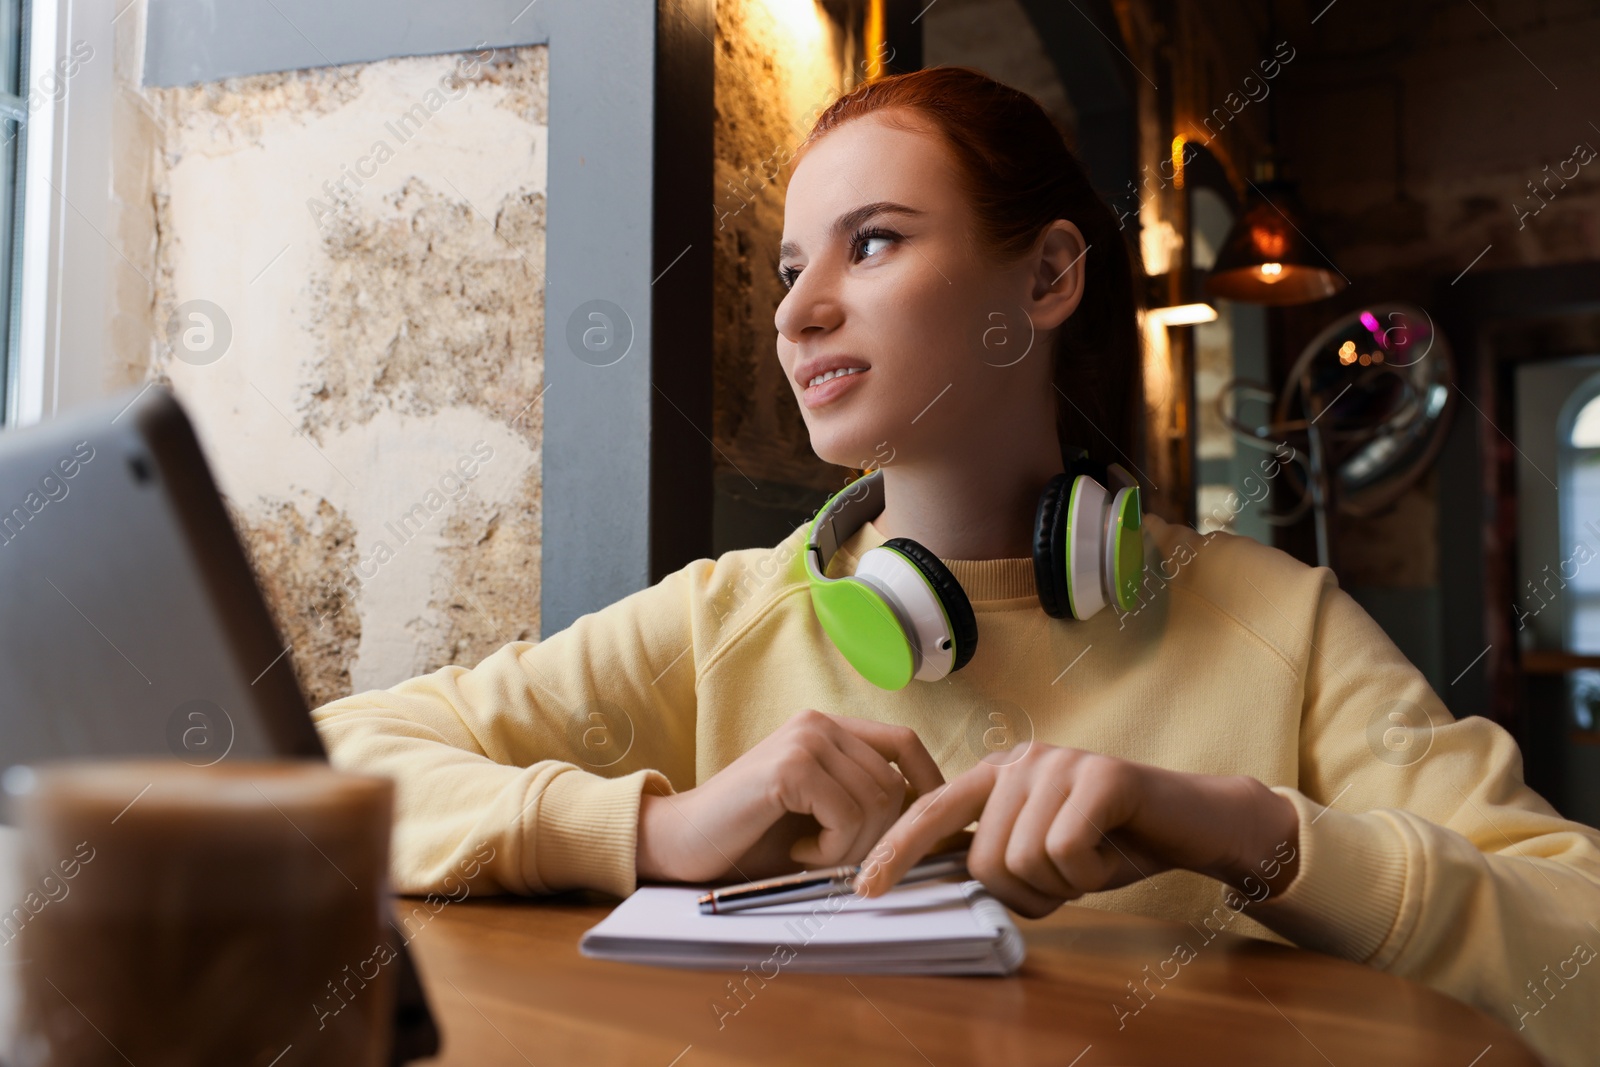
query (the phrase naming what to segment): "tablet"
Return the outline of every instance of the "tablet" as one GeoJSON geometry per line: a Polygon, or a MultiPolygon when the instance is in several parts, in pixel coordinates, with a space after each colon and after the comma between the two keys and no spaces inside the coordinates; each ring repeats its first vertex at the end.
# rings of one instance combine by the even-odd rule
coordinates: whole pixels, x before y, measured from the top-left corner
{"type": "Polygon", "coordinates": [[[0,752],[6,765],[72,757],[171,755],[195,763],[225,758],[324,757],[285,644],[275,628],[187,419],[170,391],[154,384],[135,395],[123,395],[41,424],[0,434],[0,752]]]}
{"type": "MultiPolygon", "coordinates": [[[[0,767],[68,758],[166,756],[202,766],[223,759],[326,758],[292,665],[292,651],[276,629],[193,431],[179,403],[167,387],[152,383],[37,425],[0,433],[0,767]]],[[[435,1054],[439,1036],[403,942],[394,1063],[435,1054]]]]}

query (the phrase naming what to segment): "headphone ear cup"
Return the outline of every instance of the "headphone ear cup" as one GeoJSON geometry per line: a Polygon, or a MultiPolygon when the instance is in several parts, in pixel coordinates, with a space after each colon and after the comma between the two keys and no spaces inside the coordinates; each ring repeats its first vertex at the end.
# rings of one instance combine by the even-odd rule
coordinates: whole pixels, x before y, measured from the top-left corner
{"type": "Polygon", "coordinates": [[[898,551],[913,563],[930,584],[941,604],[949,621],[955,646],[951,673],[969,663],[975,653],[978,637],[978,626],[970,601],[958,582],[938,557],[919,543],[909,538],[892,538],[879,547],[898,551]]]}
{"type": "Polygon", "coordinates": [[[1033,543],[1033,557],[1037,595],[1044,611],[1053,618],[1066,618],[1070,612],[1066,584],[1066,505],[1072,478],[1067,474],[1058,474],[1050,480],[1041,495],[1036,513],[1033,543]]]}
{"type": "Polygon", "coordinates": [[[897,691],[913,679],[917,654],[897,612],[874,583],[851,576],[812,586],[812,602],[820,625],[836,648],[858,673],[880,688],[897,691]]]}

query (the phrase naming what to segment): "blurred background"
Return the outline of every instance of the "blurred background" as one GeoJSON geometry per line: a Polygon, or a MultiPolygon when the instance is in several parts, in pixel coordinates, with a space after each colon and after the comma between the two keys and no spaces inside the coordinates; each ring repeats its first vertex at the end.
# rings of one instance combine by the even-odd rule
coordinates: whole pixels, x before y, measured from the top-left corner
{"type": "Polygon", "coordinates": [[[1600,446],[1599,4],[1591,0],[917,0],[458,0],[450,5],[368,0],[0,0],[0,278],[4,424],[22,426],[112,392],[160,380],[188,406],[313,703],[486,655],[507,640],[535,640],[699,557],[779,541],[851,474],[816,460],[773,350],[787,163],[818,113],[860,81],[940,63],[971,65],[1040,99],[1084,161],[1150,279],[1144,327],[1147,435],[1138,457],[1149,508],[1170,520],[1249,536],[1331,570],[1419,667],[1453,713],[1490,715],[1519,737],[1530,782],[1572,817],[1600,818],[1600,446]],[[1263,460],[1292,451],[1296,461],[1265,478],[1263,460]]]}

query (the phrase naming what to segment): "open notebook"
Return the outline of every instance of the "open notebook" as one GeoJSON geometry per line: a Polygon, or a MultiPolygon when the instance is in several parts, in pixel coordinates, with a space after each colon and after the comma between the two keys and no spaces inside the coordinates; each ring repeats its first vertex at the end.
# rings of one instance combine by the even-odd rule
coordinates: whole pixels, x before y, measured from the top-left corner
{"type": "Polygon", "coordinates": [[[905,883],[870,901],[851,893],[720,915],[701,915],[696,902],[704,887],[641,887],[580,939],[580,953],[596,958],[688,968],[725,969],[767,965],[807,972],[918,974],[1012,974],[1024,961],[1025,945],[1008,913],[976,880],[905,883]]]}

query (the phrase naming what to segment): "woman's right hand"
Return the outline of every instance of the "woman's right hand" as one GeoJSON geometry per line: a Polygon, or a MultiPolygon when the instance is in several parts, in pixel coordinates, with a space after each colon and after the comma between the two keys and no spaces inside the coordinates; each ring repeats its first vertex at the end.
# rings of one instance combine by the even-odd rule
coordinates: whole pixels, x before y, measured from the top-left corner
{"type": "Polygon", "coordinates": [[[642,795],[635,869],[639,880],[696,882],[762,878],[803,868],[859,863],[899,816],[909,800],[944,785],[943,776],[917,735],[910,728],[804,709],[700,786],[668,796],[642,795]]]}

